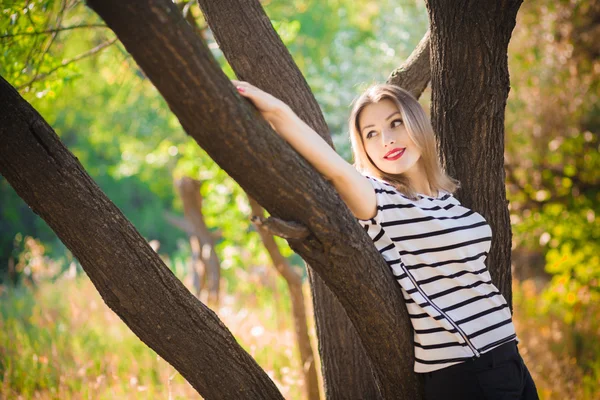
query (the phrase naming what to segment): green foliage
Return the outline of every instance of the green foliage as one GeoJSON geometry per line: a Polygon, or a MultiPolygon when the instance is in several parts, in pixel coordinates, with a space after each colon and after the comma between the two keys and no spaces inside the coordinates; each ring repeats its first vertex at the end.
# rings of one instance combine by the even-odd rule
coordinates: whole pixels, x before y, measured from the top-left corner
{"type": "MultiPolygon", "coordinates": [[[[186,235],[167,223],[163,216],[164,211],[173,207],[174,196],[171,174],[178,160],[172,149],[186,138],[177,121],[155,89],[143,76],[127,54],[115,44],[90,57],[68,65],[71,69],[24,87],[22,93],[49,123],[90,174],[99,186],[148,240],[155,239],[161,241],[161,250],[171,253],[177,249],[177,242],[186,235]],[[69,72],[75,67],[76,73],[69,72]]],[[[19,232],[53,241],[59,256],[64,250],[47,226],[26,207],[2,178],[0,184],[1,201],[9,206],[1,208],[3,228],[0,235],[0,261],[4,270],[15,232],[19,232]]],[[[0,63],[0,73],[15,86],[33,79],[36,69],[45,72],[45,63],[36,59],[24,60],[22,49],[31,47],[33,53],[40,52],[32,38],[41,36],[17,36],[1,40],[12,43],[3,53],[4,59],[14,59],[13,63],[0,63]],[[23,63],[33,64],[23,69],[23,63]],[[44,64],[36,68],[35,62],[44,64]]],[[[102,28],[80,28],[60,32],[48,53],[59,60],[69,60],[108,40],[110,35],[102,28]]],[[[73,8],[62,14],[62,26],[74,26],[100,23],[99,18],[81,3],[75,3],[73,8]]],[[[34,6],[26,13],[31,19],[31,30],[41,31],[54,26],[47,22],[54,14],[45,9],[34,6]]],[[[26,25],[3,25],[3,34],[12,35],[29,30],[26,25]]],[[[24,2],[3,11],[17,13],[24,2]]],[[[22,22],[25,17],[21,16],[15,19],[22,22]]]]}
{"type": "Polygon", "coordinates": [[[546,270],[553,278],[545,293],[548,303],[548,309],[560,315],[570,324],[581,320],[581,308],[599,301],[600,273],[600,183],[597,172],[600,165],[598,104],[600,89],[600,75],[597,61],[593,61],[594,47],[586,33],[593,25],[593,11],[586,2],[579,2],[574,6],[568,2],[545,1],[535,6],[523,5],[511,47],[511,78],[516,88],[510,95],[507,112],[507,157],[509,168],[510,199],[516,244],[544,252],[546,259],[546,270]]]}
{"type": "Polygon", "coordinates": [[[571,378],[581,383],[582,398],[597,398],[597,380],[600,374],[597,313],[600,300],[600,185],[598,170],[600,166],[600,123],[598,105],[600,90],[600,67],[594,50],[599,37],[592,33],[600,11],[584,1],[547,1],[522,6],[509,51],[512,87],[506,117],[507,134],[506,149],[509,194],[515,246],[542,253],[545,259],[544,271],[551,279],[538,296],[531,295],[529,316],[543,326],[553,318],[558,318],[563,332],[552,350],[556,354],[571,357],[581,375],[571,378]]]}
{"type": "Polygon", "coordinates": [[[39,0],[26,2],[12,2],[2,6],[2,18],[0,18],[0,34],[7,37],[1,38],[3,50],[0,54],[0,66],[2,66],[2,75],[16,87],[26,89],[33,85],[38,91],[40,97],[47,94],[54,95],[54,89],[61,85],[61,81],[72,75],[77,67],[73,65],[59,71],[54,79],[46,81],[42,84],[38,82],[30,84],[35,77],[47,73],[59,65],[61,60],[54,55],[48,48],[53,39],[51,34],[35,35],[34,33],[46,30],[49,26],[51,19],[55,14],[60,3],[52,0],[39,0]]]}

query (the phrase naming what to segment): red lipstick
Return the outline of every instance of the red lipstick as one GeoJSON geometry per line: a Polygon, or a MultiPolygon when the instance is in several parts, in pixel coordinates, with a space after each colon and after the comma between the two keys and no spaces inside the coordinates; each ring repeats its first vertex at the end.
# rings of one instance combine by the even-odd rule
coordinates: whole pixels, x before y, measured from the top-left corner
{"type": "Polygon", "coordinates": [[[405,151],[406,148],[394,148],[385,155],[384,157],[386,160],[390,160],[393,161],[398,159],[402,156],[405,151]]]}

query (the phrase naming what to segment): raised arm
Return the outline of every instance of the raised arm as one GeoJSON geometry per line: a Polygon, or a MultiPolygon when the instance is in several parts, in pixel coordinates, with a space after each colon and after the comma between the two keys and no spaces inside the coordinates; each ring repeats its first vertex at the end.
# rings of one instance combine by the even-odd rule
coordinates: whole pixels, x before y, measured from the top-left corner
{"type": "Polygon", "coordinates": [[[273,127],[276,132],[282,137],[300,154],[320,172],[326,179],[332,183],[343,200],[357,219],[369,219],[376,215],[376,197],[372,186],[368,180],[338,154],[310,127],[303,121],[282,101],[246,82],[231,80],[241,95],[252,101],[262,115],[273,127]]]}

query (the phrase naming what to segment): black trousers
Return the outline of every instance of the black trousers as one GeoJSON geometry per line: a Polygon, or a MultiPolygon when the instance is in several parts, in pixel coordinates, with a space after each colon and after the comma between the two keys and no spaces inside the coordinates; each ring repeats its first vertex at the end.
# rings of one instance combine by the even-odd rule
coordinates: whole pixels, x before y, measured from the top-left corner
{"type": "Polygon", "coordinates": [[[471,360],[429,373],[424,373],[425,395],[425,400],[436,400],[440,399],[449,400],[457,399],[492,400],[535,400],[539,399],[534,382],[520,355],[515,341],[511,341],[500,346],[471,360]]]}

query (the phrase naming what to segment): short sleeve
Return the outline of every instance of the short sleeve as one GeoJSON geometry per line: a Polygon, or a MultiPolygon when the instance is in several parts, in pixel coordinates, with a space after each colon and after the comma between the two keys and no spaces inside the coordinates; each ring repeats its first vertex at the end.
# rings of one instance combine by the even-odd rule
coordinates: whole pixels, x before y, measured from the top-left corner
{"type": "Polygon", "coordinates": [[[358,220],[365,230],[368,230],[370,226],[379,225],[382,221],[383,217],[382,212],[384,205],[390,203],[389,196],[396,194],[395,188],[391,185],[376,178],[369,176],[364,175],[371,184],[376,195],[377,207],[377,213],[373,218],[365,220],[359,219],[358,220]]]}

